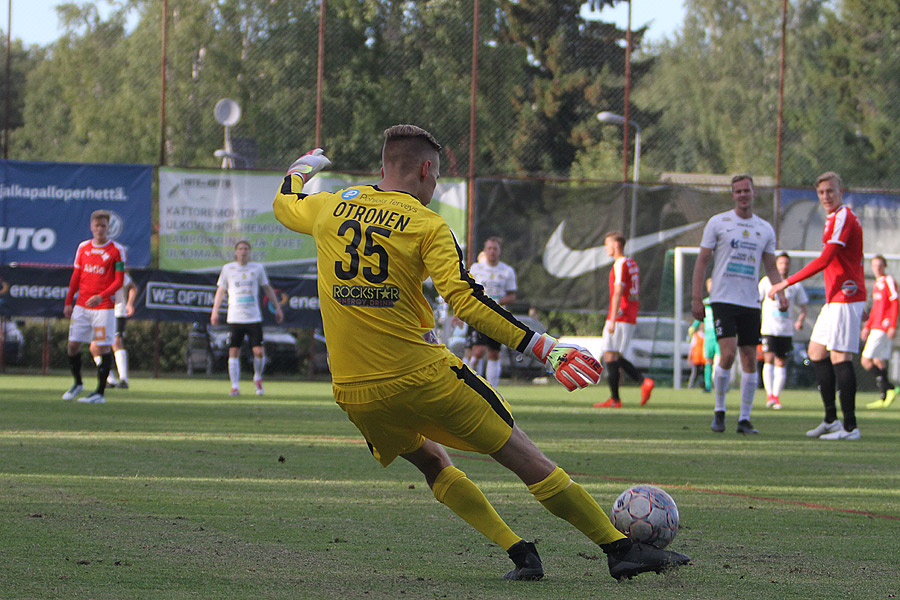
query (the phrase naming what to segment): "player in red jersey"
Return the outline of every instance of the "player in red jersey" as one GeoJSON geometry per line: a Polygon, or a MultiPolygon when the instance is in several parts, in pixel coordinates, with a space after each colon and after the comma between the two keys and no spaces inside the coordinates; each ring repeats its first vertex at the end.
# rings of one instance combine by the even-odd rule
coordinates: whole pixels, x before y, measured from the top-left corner
{"type": "Polygon", "coordinates": [[[97,368],[98,385],[96,391],[77,400],[88,403],[105,403],[104,393],[112,362],[111,348],[115,332],[114,297],[123,284],[124,278],[125,248],[108,238],[110,215],[107,211],[97,210],[92,213],[90,226],[93,237],[81,243],[76,252],[73,271],[63,312],[66,318],[71,318],[67,352],[74,383],[63,395],[64,400],[75,400],[84,389],[81,374],[81,344],[94,342],[101,355],[101,361],[97,368]]]}
{"type": "Polygon", "coordinates": [[[899,307],[897,283],[893,277],[886,273],[886,258],[879,254],[871,259],[872,270],[876,280],[873,290],[873,303],[867,320],[861,333],[861,339],[867,340],[861,356],[861,365],[868,371],[875,371],[876,383],[880,393],[880,399],[867,404],[867,408],[882,408],[890,406],[900,390],[891,383],[888,376],[887,365],[890,358],[893,338],[895,334],[899,307]]]}
{"type": "Polygon", "coordinates": [[[619,396],[620,369],[637,382],[641,382],[641,405],[647,404],[654,385],[654,380],[643,376],[640,372],[624,355],[630,344],[634,331],[639,305],[639,295],[640,281],[639,268],[635,260],[624,255],[625,237],[621,232],[613,231],[604,236],[607,255],[615,259],[609,277],[610,309],[605,323],[601,342],[611,396],[606,402],[593,404],[598,408],[621,408],[621,400],[619,396]]]}
{"type": "Polygon", "coordinates": [[[818,383],[825,409],[825,418],[821,424],[807,432],[807,436],[830,440],[859,439],[860,435],[855,416],[855,400],[857,385],[852,359],[859,350],[861,322],[866,299],[863,263],[863,232],[858,219],[849,207],[843,205],[841,178],[836,172],[825,172],[816,179],[817,196],[827,214],[823,237],[823,250],[819,256],[786,280],[773,286],[768,293],[770,298],[786,287],[804,280],[824,270],[826,301],[815,324],[809,343],[808,354],[815,368],[818,383]],[[835,401],[836,387],[840,392],[840,403],[844,419],[843,424],[838,420],[835,401]]]}

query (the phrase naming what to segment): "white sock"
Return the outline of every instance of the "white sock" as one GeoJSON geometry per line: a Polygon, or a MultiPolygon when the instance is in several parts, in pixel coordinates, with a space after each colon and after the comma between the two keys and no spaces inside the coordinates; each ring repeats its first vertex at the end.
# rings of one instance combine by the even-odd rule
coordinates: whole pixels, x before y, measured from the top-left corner
{"type": "Polygon", "coordinates": [[[754,371],[752,372],[742,372],[740,388],[741,388],[741,400],[739,420],[749,420],[756,391],[758,386],[758,374],[754,371]]]}
{"type": "Polygon", "coordinates": [[[264,369],[265,363],[265,354],[262,355],[264,356],[258,357],[254,355],[253,361],[254,375],[253,377],[254,381],[260,381],[262,378],[262,374],[264,369]]]}
{"type": "Polygon", "coordinates": [[[714,367],[713,380],[715,391],[715,411],[726,411],[725,400],[729,388],[731,372],[730,369],[724,369],[718,364],[714,367]]]}
{"type": "Polygon", "coordinates": [[[469,366],[475,373],[482,374],[483,364],[483,358],[478,358],[471,356],[469,362],[469,366]]]}
{"type": "Polygon", "coordinates": [[[228,369],[229,377],[231,382],[232,388],[238,388],[241,374],[240,360],[239,356],[234,358],[230,357],[228,359],[228,369]]]}
{"type": "Polygon", "coordinates": [[[501,364],[499,359],[495,360],[486,360],[485,378],[490,385],[495,388],[499,385],[499,383],[501,372],[501,364]]]}
{"type": "Polygon", "coordinates": [[[784,388],[786,379],[786,367],[782,366],[773,365],[774,369],[773,382],[773,390],[772,394],[776,397],[780,395],[784,388]]]}
{"type": "Polygon", "coordinates": [[[116,350],[114,354],[116,367],[118,372],[119,379],[126,382],[128,378],[128,359],[127,350],[123,348],[124,349],[116,350]]]}
{"type": "Polygon", "coordinates": [[[773,380],[775,365],[770,363],[765,363],[762,370],[762,377],[765,390],[768,395],[778,395],[774,391],[775,389],[773,380]]]}
{"type": "Polygon", "coordinates": [[[101,364],[102,360],[102,356],[98,355],[99,356],[93,356],[93,362],[94,360],[96,366],[99,367],[101,364]]]}

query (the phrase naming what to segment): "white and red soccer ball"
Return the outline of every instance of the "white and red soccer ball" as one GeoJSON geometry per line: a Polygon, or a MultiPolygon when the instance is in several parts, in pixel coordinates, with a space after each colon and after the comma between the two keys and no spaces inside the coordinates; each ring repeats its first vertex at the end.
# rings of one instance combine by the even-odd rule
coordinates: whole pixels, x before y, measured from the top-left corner
{"type": "Polygon", "coordinates": [[[634,541],[646,543],[661,549],[668,545],[676,535],[679,523],[679,513],[675,502],[671,496],[660,488],[650,485],[636,485],[624,491],[615,501],[612,508],[612,523],[620,531],[634,541]]]}

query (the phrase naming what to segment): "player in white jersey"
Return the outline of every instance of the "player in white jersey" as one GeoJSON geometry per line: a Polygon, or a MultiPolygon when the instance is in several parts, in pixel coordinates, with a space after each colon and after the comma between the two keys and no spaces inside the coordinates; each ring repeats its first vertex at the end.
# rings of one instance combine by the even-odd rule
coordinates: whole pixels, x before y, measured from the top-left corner
{"type": "MultiPolygon", "coordinates": [[[[762,374],[764,387],[767,394],[767,407],[781,410],[780,394],[784,387],[786,378],[786,362],[793,349],[792,338],[793,332],[801,330],[807,314],[808,297],[803,287],[798,285],[787,288],[784,292],[789,304],[788,310],[782,310],[777,301],[766,296],[772,285],[767,275],[760,282],[758,288],[762,304],[762,320],[761,331],[764,362],[762,374]]],[[[787,278],[790,272],[790,257],[785,251],[776,257],[776,265],[782,279],[787,278]]]]}
{"type": "MultiPolygon", "coordinates": [[[[122,287],[116,293],[114,297],[115,334],[112,347],[118,376],[111,369],[107,379],[108,388],[128,389],[128,355],[124,343],[124,337],[127,321],[135,312],[135,301],[140,290],[126,271],[122,287]]],[[[98,347],[92,342],[90,349],[95,361],[99,366],[101,359],[101,355],[98,347]]]]}
{"type": "MultiPolygon", "coordinates": [[[[742,369],[741,388],[741,404],[737,432],[743,434],[759,434],[749,420],[758,382],[756,348],[760,341],[760,303],[758,288],[760,264],[764,265],[770,280],[776,283],[781,281],[774,254],[776,245],[774,230],[770,224],[752,213],[755,190],[750,175],[738,175],[732,178],[731,188],[735,209],[714,216],[708,221],[704,230],[692,280],[692,313],[695,319],[704,319],[702,292],[709,261],[715,256],[709,300],[713,313],[716,337],[719,343],[720,359],[714,370],[715,406],[711,429],[716,432],[725,431],[725,399],[730,381],[730,371],[739,348],[742,369]]],[[[786,300],[782,293],[778,297],[781,306],[786,307],[786,300]]]]}
{"type": "Polygon", "coordinates": [[[235,261],[224,265],[217,283],[217,288],[210,320],[211,325],[217,325],[220,320],[219,310],[227,292],[228,302],[226,321],[229,326],[229,347],[228,370],[231,383],[231,396],[239,396],[240,366],[240,347],[246,336],[253,351],[254,382],[257,396],[263,394],[262,374],[265,366],[265,358],[262,327],[262,314],[259,307],[258,299],[260,288],[264,290],[275,310],[276,323],[282,323],[284,315],[275,292],[270,284],[264,268],[260,263],[250,262],[251,247],[249,242],[241,240],[235,246],[235,261]]]}
{"type": "MultiPolygon", "coordinates": [[[[500,261],[501,245],[499,237],[490,237],[485,242],[483,252],[485,259],[474,264],[469,271],[473,278],[484,288],[485,294],[502,306],[507,307],[516,300],[517,283],[515,271],[507,264],[500,261]]],[[[471,344],[470,365],[474,370],[478,362],[486,355],[485,378],[493,387],[497,387],[501,374],[500,353],[501,343],[470,327],[469,336],[471,344]]]]}

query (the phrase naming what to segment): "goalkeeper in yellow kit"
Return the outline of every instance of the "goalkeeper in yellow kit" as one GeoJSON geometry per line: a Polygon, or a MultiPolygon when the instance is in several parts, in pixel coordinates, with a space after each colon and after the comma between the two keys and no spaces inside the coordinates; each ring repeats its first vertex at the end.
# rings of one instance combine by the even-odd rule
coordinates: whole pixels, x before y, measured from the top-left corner
{"type": "Polygon", "coordinates": [[[289,229],[314,236],[317,247],[318,287],[325,334],[328,341],[334,398],[365,437],[374,457],[385,467],[399,455],[421,470],[435,497],[480,532],[507,551],[516,567],[505,575],[506,579],[539,580],[545,572],[535,547],[510,529],[478,487],[453,465],[444,446],[487,454],[516,474],[542,505],[580,530],[607,553],[610,574],[618,579],[689,562],[688,556],[630,541],[614,528],[606,514],[584,489],[544,455],[515,424],[508,403],[485,381],[431,336],[434,315],[422,292],[422,284],[430,275],[435,287],[462,320],[512,348],[538,357],[570,391],[599,381],[601,366],[587,351],[533,332],[490,298],[467,272],[459,246],[444,219],[428,208],[439,176],[441,147],[430,133],[414,125],[396,125],[386,130],[382,156],[382,180],[376,185],[360,185],[337,191],[303,195],[303,184],[330,163],[319,148],[299,158],[290,168],[274,200],[275,217],[289,229]]]}

